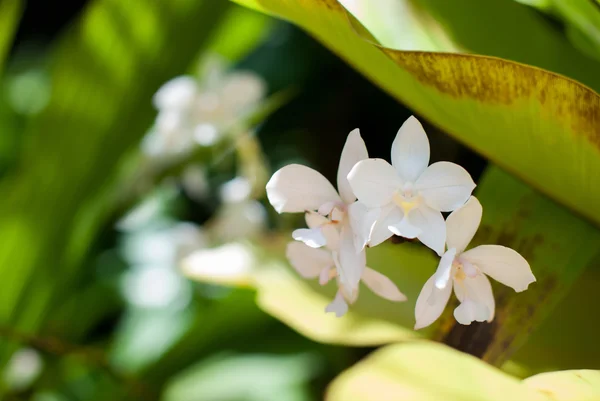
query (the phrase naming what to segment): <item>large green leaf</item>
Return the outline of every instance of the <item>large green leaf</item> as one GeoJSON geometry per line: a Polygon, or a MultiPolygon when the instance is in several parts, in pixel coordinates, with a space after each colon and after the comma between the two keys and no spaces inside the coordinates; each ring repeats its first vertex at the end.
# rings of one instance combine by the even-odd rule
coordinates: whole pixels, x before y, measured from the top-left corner
{"type": "Polygon", "coordinates": [[[134,148],[154,117],[150,97],[162,83],[185,70],[229,6],[227,2],[184,0],[165,2],[99,0],[90,4],[80,21],[66,32],[54,51],[51,66],[52,94],[49,106],[26,128],[26,141],[19,166],[0,183],[0,236],[5,239],[0,247],[0,272],[3,277],[0,292],[0,322],[27,331],[36,330],[52,316],[49,312],[54,302],[67,295],[80,270],[82,262],[107,214],[107,207],[118,165],[125,154],[134,148]]]}
{"type": "Polygon", "coordinates": [[[424,401],[505,401],[590,401],[600,399],[600,371],[567,371],[543,374],[529,378],[522,382],[472,357],[439,344],[426,342],[389,346],[378,351],[340,375],[330,386],[326,401],[385,401],[389,400],[424,401]]]}
{"type": "Polygon", "coordinates": [[[0,73],[2,73],[4,65],[5,58],[12,44],[12,41],[23,7],[21,0],[0,0],[0,73]]]}
{"type": "MultiPolygon", "coordinates": [[[[379,298],[367,289],[362,289],[358,300],[348,315],[340,319],[324,314],[324,308],[334,295],[335,283],[321,288],[317,283],[304,281],[283,262],[283,250],[290,236],[271,238],[261,245],[264,250],[263,256],[250,246],[228,246],[215,250],[198,252],[196,258],[189,259],[185,272],[196,279],[229,285],[254,287],[258,290],[257,303],[266,311],[302,333],[318,341],[355,345],[372,345],[421,337],[432,337],[480,357],[494,364],[500,365],[525,342],[530,331],[542,322],[579,276],[593,261],[600,243],[600,235],[594,227],[499,169],[492,166],[485,174],[476,191],[484,208],[482,224],[472,244],[501,244],[515,249],[528,258],[537,280],[525,293],[516,294],[512,289],[499,285],[494,285],[497,308],[495,322],[463,326],[455,323],[450,305],[437,325],[427,330],[412,332],[414,303],[425,281],[434,272],[438,259],[426,248],[417,244],[398,244],[386,243],[367,250],[368,264],[391,278],[409,298],[408,302],[394,304],[379,298]],[[273,259],[273,254],[279,255],[279,259],[273,259]]],[[[577,345],[564,344],[565,350],[577,345]]]]}
{"type": "MultiPolygon", "coordinates": [[[[386,91],[458,139],[554,198],[599,223],[600,211],[596,206],[599,196],[595,178],[600,175],[599,140],[600,96],[590,88],[552,72],[566,74],[596,89],[600,88],[600,64],[580,53],[532,8],[507,0],[449,2],[429,0],[424,2],[396,1],[420,12],[405,13],[402,23],[392,19],[399,26],[416,26],[406,31],[405,35],[423,35],[443,29],[440,43],[459,45],[459,49],[508,58],[545,68],[549,71],[498,58],[452,53],[402,51],[381,47],[365,39],[365,30],[356,21],[352,24],[343,6],[335,0],[237,0],[242,4],[287,19],[304,28],[386,91]],[[481,36],[486,35],[490,40],[483,42],[481,36]],[[516,28],[519,35],[512,34],[516,28]]],[[[352,3],[374,6],[374,2],[356,1],[352,3]]],[[[366,28],[374,30],[372,25],[365,21],[366,28]]]]}

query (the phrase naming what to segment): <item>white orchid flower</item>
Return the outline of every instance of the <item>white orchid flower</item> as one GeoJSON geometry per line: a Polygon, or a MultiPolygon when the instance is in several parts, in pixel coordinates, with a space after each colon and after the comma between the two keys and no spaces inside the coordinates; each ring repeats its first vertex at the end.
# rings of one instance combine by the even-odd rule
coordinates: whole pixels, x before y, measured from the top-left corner
{"type": "MultiPolygon", "coordinates": [[[[319,278],[319,284],[323,286],[327,284],[331,279],[336,278],[339,288],[333,301],[327,305],[325,311],[334,313],[338,317],[343,316],[348,310],[348,304],[354,302],[358,296],[358,291],[354,291],[351,296],[345,295],[348,293],[344,289],[344,284],[340,282],[339,271],[337,267],[338,263],[335,259],[334,252],[327,249],[319,248],[313,248],[301,242],[292,242],[288,244],[286,254],[291,264],[301,276],[308,279],[319,278]]],[[[393,282],[386,276],[366,266],[362,270],[360,280],[372,291],[376,294],[391,301],[398,302],[407,300],[405,295],[401,293],[393,282]]],[[[357,257],[361,257],[361,263],[365,262],[365,253],[363,250],[357,257]]]]}
{"type": "Polygon", "coordinates": [[[369,238],[368,245],[374,246],[386,240],[394,234],[407,238],[418,238],[421,242],[441,255],[443,251],[446,238],[446,226],[441,212],[450,212],[465,204],[476,185],[467,171],[462,167],[450,162],[437,162],[428,167],[430,154],[429,142],[425,132],[417,119],[411,116],[400,128],[392,145],[391,155],[392,165],[382,159],[368,159],[357,163],[348,175],[349,182],[358,199],[370,211],[377,210],[378,216],[376,223],[372,226],[365,224],[363,235],[369,238]]]}
{"type": "MultiPolygon", "coordinates": [[[[354,164],[368,157],[367,149],[357,128],[349,134],[340,159],[337,179],[339,194],[327,179],[318,172],[305,166],[294,164],[286,166],[275,172],[266,187],[268,199],[278,213],[288,212],[293,213],[305,212],[308,228],[295,230],[292,235],[297,240],[307,245],[300,244],[305,252],[293,253],[289,254],[291,262],[303,276],[309,277],[301,272],[312,265],[320,273],[327,267],[326,275],[331,274],[329,268],[334,266],[340,289],[342,293],[327,310],[335,310],[340,316],[344,296],[350,303],[356,299],[359,283],[366,269],[366,254],[363,248],[354,245],[365,241],[360,235],[356,235],[353,227],[369,215],[362,206],[358,204],[346,177],[354,164]],[[327,266],[323,266],[315,261],[321,261],[327,256],[327,266]],[[314,249],[323,247],[326,249],[314,249]]],[[[288,249],[299,249],[297,244],[288,249]]]]}
{"type": "Polygon", "coordinates": [[[488,276],[518,292],[526,290],[530,284],[536,280],[527,261],[517,252],[507,247],[496,245],[481,245],[466,251],[465,250],[478,228],[482,217],[482,206],[475,197],[471,197],[466,204],[453,212],[446,220],[448,249],[442,257],[436,272],[425,284],[417,300],[415,311],[416,324],[414,329],[419,329],[430,325],[441,315],[448,301],[453,288],[460,304],[454,311],[455,318],[461,324],[468,325],[474,321],[493,321],[495,310],[495,302],[488,276]]]}
{"type": "Polygon", "coordinates": [[[226,72],[223,65],[212,63],[203,74],[204,79],[200,82],[191,76],[179,76],[165,83],[156,93],[153,98],[153,104],[159,112],[154,129],[145,140],[143,147],[146,153],[154,156],[179,154],[191,150],[195,145],[209,146],[217,142],[226,131],[252,111],[265,95],[266,85],[259,76],[251,72],[244,71],[226,72]]]}

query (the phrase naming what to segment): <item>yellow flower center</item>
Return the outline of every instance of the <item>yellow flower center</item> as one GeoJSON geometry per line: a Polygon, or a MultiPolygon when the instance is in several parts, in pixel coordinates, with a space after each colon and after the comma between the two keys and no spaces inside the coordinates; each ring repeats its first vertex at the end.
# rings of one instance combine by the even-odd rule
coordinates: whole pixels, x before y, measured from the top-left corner
{"type": "Polygon", "coordinates": [[[417,207],[419,203],[419,197],[412,197],[408,198],[398,191],[393,194],[393,201],[396,205],[402,209],[405,215],[409,213],[413,209],[417,207]]]}

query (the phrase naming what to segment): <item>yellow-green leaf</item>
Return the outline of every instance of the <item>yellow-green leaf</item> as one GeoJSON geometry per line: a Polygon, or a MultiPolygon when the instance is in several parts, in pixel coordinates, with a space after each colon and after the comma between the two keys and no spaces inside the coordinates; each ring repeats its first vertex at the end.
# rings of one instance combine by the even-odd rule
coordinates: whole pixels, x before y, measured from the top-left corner
{"type": "Polygon", "coordinates": [[[530,388],[514,378],[472,356],[462,353],[440,344],[429,342],[415,342],[389,346],[381,349],[341,374],[331,384],[326,397],[326,401],[394,401],[399,400],[414,401],[549,401],[544,395],[530,388]]]}
{"type": "MultiPolygon", "coordinates": [[[[257,304],[264,310],[304,335],[320,342],[360,346],[383,344],[402,340],[419,338],[420,334],[411,330],[412,322],[412,308],[407,304],[394,304],[379,298],[363,286],[358,302],[343,319],[337,318],[332,314],[324,314],[325,306],[332,300],[335,293],[335,284],[331,283],[325,287],[301,279],[290,267],[285,260],[283,254],[290,235],[269,238],[259,247],[248,244],[229,244],[215,249],[198,251],[184,262],[184,273],[197,280],[232,286],[256,288],[257,294],[257,304]]],[[[373,263],[390,258],[403,261],[395,265],[398,269],[390,269],[389,276],[404,290],[406,285],[408,295],[414,297],[421,282],[426,279],[426,269],[409,269],[410,265],[429,265],[432,270],[435,266],[435,260],[428,252],[420,248],[400,247],[388,244],[370,250],[369,255],[373,263]]]]}
{"type": "MultiPolygon", "coordinates": [[[[337,0],[236,0],[242,4],[287,19],[304,28],[386,91],[458,139],[552,197],[596,222],[600,223],[600,210],[597,206],[600,190],[596,184],[596,177],[600,176],[600,96],[590,88],[555,73],[504,59],[466,54],[405,51],[379,47],[358,33],[367,29],[351,21],[344,7],[337,0]]],[[[429,33],[426,28],[436,20],[443,20],[443,26],[454,44],[464,39],[475,52],[485,45],[469,37],[467,29],[470,23],[482,28],[484,22],[505,30],[493,34],[498,43],[491,46],[493,55],[512,58],[574,77],[595,88],[600,88],[600,64],[580,53],[529,7],[510,1],[492,0],[485,3],[464,0],[459,3],[439,1],[420,2],[420,12],[411,14],[419,31],[407,31],[406,35],[429,33]],[[491,11],[480,23],[481,15],[476,13],[489,5],[491,11]],[[516,26],[524,34],[519,38],[508,34],[516,26]]],[[[487,30],[473,28],[471,35],[483,35],[487,30]]],[[[396,0],[407,4],[409,0],[396,0]]]]}
{"type": "Polygon", "coordinates": [[[573,370],[569,371],[553,372],[540,374],[529,378],[524,381],[528,386],[548,396],[553,401],[595,401],[600,400],[600,371],[596,370],[573,370]]]}

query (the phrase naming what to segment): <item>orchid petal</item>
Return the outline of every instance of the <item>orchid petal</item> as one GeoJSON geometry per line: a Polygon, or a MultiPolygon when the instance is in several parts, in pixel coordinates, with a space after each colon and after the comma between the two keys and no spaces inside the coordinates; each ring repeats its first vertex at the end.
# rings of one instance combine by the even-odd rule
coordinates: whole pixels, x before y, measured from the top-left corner
{"type": "Polygon", "coordinates": [[[348,208],[348,214],[349,220],[354,236],[354,241],[356,252],[362,251],[369,241],[375,224],[380,213],[380,208],[373,209],[369,209],[363,204],[359,202],[353,202],[348,208]]]}
{"type": "Polygon", "coordinates": [[[437,211],[448,212],[452,211],[463,205],[469,198],[476,185],[467,171],[459,165],[449,162],[438,162],[429,166],[418,179],[415,183],[415,188],[421,195],[429,206],[437,211]]]}
{"type": "Polygon", "coordinates": [[[322,205],[329,202],[341,202],[339,196],[332,185],[326,178],[316,171],[308,167],[296,164],[292,164],[284,167],[275,172],[267,184],[266,189],[269,201],[278,213],[289,212],[303,212],[309,210],[317,210],[322,205]]]}
{"type": "Polygon", "coordinates": [[[339,193],[343,201],[347,204],[353,203],[356,199],[347,177],[354,166],[360,161],[368,158],[368,152],[365,144],[360,134],[359,129],[354,129],[348,136],[341,154],[337,177],[337,185],[339,193]]]}
{"type": "Polygon", "coordinates": [[[404,217],[403,211],[391,202],[389,205],[379,209],[379,216],[375,224],[372,229],[369,242],[369,246],[373,247],[380,244],[390,238],[393,234],[388,227],[399,223],[404,217]]]}
{"type": "Polygon", "coordinates": [[[321,226],[321,231],[326,241],[326,245],[329,250],[334,251],[338,251],[340,247],[340,233],[338,230],[338,224],[329,223],[321,226]]]}
{"type": "Polygon", "coordinates": [[[479,201],[472,195],[464,206],[462,206],[450,214],[446,220],[447,236],[446,240],[448,248],[456,248],[458,254],[463,252],[470,242],[475,234],[480,224],[482,215],[482,207],[479,201]]]}
{"type": "Polygon", "coordinates": [[[452,285],[448,285],[442,289],[437,289],[435,286],[435,275],[429,278],[422,289],[418,297],[415,308],[415,315],[416,323],[414,329],[417,330],[429,326],[439,318],[447,304],[452,291],[452,285]]]}
{"type": "Polygon", "coordinates": [[[441,258],[438,267],[435,273],[435,287],[439,289],[444,289],[447,285],[450,280],[451,271],[453,262],[456,255],[456,249],[451,247],[441,258]]]}
{"type": "Polygon", "coordinates": [[[420,228],[415,226],[410,223],[409,218],[405,215],[400,222],[393,225],[389,225],[388,228],[393,234],[406,238],[411,239],[418,237],[423,232],[420,228]]]}
{"type": "Polygon", "coordinates": [[[436,252],[440,257],[444,252],[444,248],[446,240],[446,225],[443,217],[441,213],[431,208],[424,204],[421,204],[410,211],[407,217],[412,225],[419,228],[422,232],[417,237],[422,243],[436,252]]]}
{"type": "Polygon", "coordinates": [[[326,285],[332,278],[336,277],[337,274],[335,268],[330,267],[326,267],[320,272],[319,277],[319,284],[322,286],[326,285]]]}
{"type": "Polygon", "coordinates": [[[305,278],[317,278],[323,269],[334,266],[334,262],[331,253],[322,249],[311,248],[300,242],[290,242],[287,246],[286,255],[290,263],[301,276],[305,278]]]}
{"type": "Polygon", "coordinates": [[[345,224],[342,228],[340,242],[338,273],[339,280],[344,292],[348,299],[352,299],[357,289],[366,264],[366,253],[363,251],[357,254],[355,249],[354,240],[354,236],[351,228],[349,224],[345,224]]]}
{"type": "Polygon", "coordinates": [[[460,305],[454,312],[455,318],[462,324],[469,324],[473,321],[486,321],[491,322],[495,314],[495,302],[490,281],[484,274],[479,274],[472,278],[466,278],[459,283],[455,284],[454,289],[456,296],[461,303],[467,303],[461,309],[460,305]],[[462,323],[467,321],[469,323],[462,323]]]}
{"type": "Polygon", "coordinates": [[[399,130],[392,144],[391,156],[392,164],[402,179],[408,182],[415,182],[427,167],[430,155],[430,148],[427,136],[420,122],[414,116],[410,116],[403,124],[399,130]]]}
{"type": "Polygon", "coordinates": [[[362,280],[369,289],[381,297],[393,301],[398,302],[407,300],[406,296],[400,292],[395,284],[386,276],[366,266],[362,275],[362,280]]]}
{"type": "Polygon", "coordinates": [[[292,236],[294,240],[301,241],[311,248],[319,248],[327,244],[327,241],[321,229],[319,228],[315,228],[311,229],[297,229],[293,231],[292,236]]]}
{"type": "Polygon", "coordinates": [[[329,221],[327,218],[323,216],[318,213],[312,211],[308,211],[305,215],[305,219],[306,223],[309,228],[317,228],[329,223],[329,221]]]}
{"type": "Polygon", "coordinates": [[[359,201],[363,203],[369,208],[382,207],[390,202],[395,191],[399,189],[402,185],[402,181],[395,170],[389,163],[382,159],[367,159],[359,162],[354,166],[348,175],[348,180],[353,191],[359,201]]]}
{"type": "Polygon", "coordinates": [[[458,323],[465,325],[470,325],[474,321],[482,322],[486,321],[489,314],[489,312],[487,308],[484,304],[476,302],[469,298],[466,298],[454,311],[454,316],[458,323]]]}
{"type": "Polygon", "coordinates": [[[536,280],[527,261],[517,252],[509,248],[498,245],[482,245],[467,251],[461,255],[461,259],[464,259],[476,266],[484,273],[499,282],[512,288],[517,292],[525,291],[530,284],[536,280]]]}
{"type": "Polygon", "coordinates": [[[335,313],[336,317],[341,317],[346,314],[348,310],[348,306],[345,300],[341,291],[341,290],[336,293],[335,299],[331,303],[326,306],[325,310],[326,314],[330,312],[335,313]]]}

